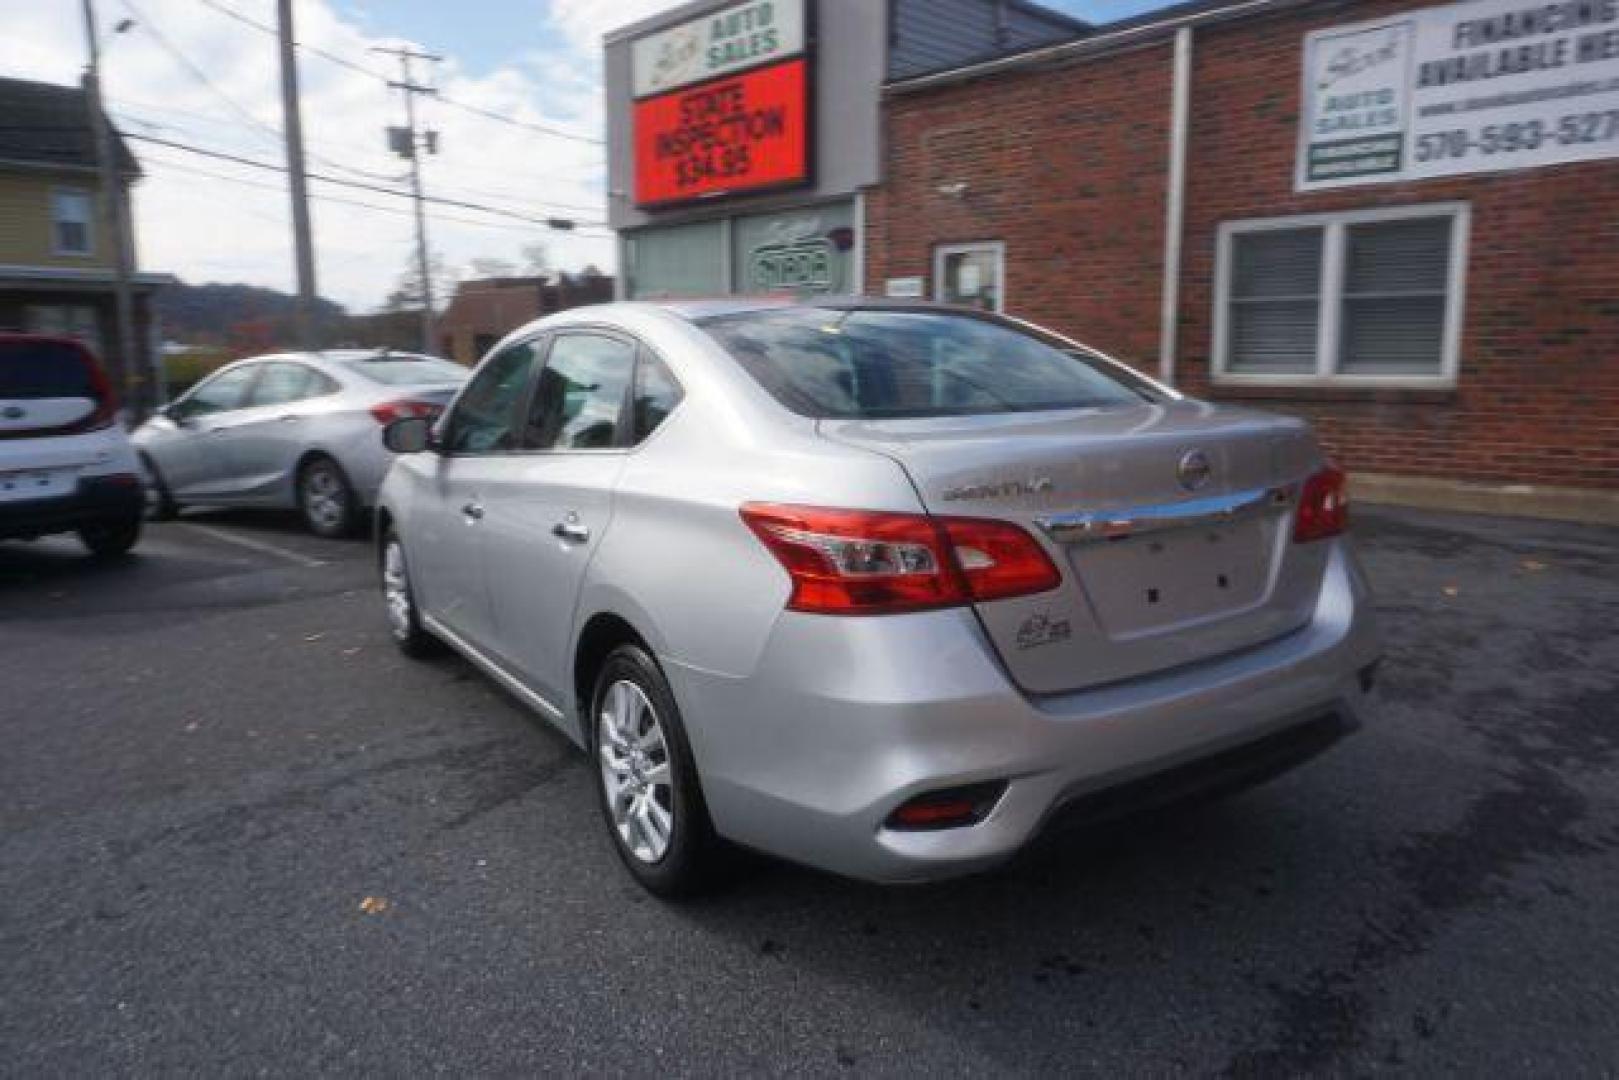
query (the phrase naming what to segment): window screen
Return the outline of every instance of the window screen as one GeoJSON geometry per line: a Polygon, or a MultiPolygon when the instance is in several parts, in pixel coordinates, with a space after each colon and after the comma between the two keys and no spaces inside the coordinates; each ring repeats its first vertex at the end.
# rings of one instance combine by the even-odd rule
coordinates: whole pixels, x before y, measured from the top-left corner
{"type": "Polygon", "coordinates": [[[1338,370],[1349,374],[1436,375],[1442,373],[1445,322],[1453,220],[1447,217],[1375,222],[1348,226],[1346,234],[1346,258],[1338,370]]]}
{"type": "Polygon", "coordinates": [[[1324,231],[1320,228],[1256,231],[1235,236],[1232,251],[1228,366],[1231,371],[1249,374],[1310,374],[1315,372],[1321,304],[1321,274],[1324,231]]]}

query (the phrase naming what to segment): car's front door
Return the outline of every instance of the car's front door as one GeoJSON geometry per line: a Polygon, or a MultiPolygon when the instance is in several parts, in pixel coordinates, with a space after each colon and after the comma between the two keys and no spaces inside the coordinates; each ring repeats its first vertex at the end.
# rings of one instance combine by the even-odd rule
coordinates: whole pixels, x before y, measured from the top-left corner
{"type": "Polygon", "coordinates": [[[483,483],[485,560],[500,659],[533,690],[559,707],[567,700],[571,666],[567,657],[577,600],[585,569],[610,520],[612,492],[622,467],[628,439],[624,421],[635,368],[636,346],[634,340],[605,331],[558,331],[540,365],[524,411],[519,454],[501,461],[483,483]]]}
{"type": "Polygon", "coordinates": [[[244,363],[214,375],[169,406],[164,413],[164,431],[145,449],[154,460],[171,495],[181,502],[223,501],[235,494],[239,486],[233,436],[246,396],[264,365],[244,363]]]}
{"type": "Polygon", "coordinates": [[[483,568],[487,480],[516,451],[520,408],[538,350],[531,341],[511,345],[488,358],[477,370],[443,421],[440,453],[420,462],[421,471],[405,546],[420,604],[430,617],[458,637],[484,651],[491,650],[493,621],[483,568]]]}

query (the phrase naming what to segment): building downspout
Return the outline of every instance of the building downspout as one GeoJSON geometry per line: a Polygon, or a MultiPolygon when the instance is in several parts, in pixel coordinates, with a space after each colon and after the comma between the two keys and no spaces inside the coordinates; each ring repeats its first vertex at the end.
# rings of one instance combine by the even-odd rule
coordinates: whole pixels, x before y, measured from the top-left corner
{"type": "Polygon", "coordinates": [[[1173,388],[1176,383],[1178,323],[1183,247],[1184,211],[1192,54],[1192,28],[1183,25],[1176,31],[1174,47],[1172,105],[1165,224],[1159,364],[1159,381],[1173,388]]]}

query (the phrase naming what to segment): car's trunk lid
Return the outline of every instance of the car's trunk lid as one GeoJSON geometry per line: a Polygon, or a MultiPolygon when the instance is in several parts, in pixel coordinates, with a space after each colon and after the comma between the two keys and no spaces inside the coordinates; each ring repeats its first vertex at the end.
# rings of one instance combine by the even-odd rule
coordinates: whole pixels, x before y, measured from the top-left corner
{"type": "Polygon", "coordinates": [[[1015,521],[1040,540],[1064,573],[1062,586],[1047,593],[977,605],[980,618],[1014,680],[1031,693],[1055,693],[1136,677],[1245,648],[1293,630],[1309,618],[1324,569],[1324,552],[1289,542],[1296,486],[1320,461],[1306,426],[1296,420],[1184,401],[1119,408],[918,419],[822,421],[824,436],[885,454],[903,466],[930,513],[1015,521]]]}

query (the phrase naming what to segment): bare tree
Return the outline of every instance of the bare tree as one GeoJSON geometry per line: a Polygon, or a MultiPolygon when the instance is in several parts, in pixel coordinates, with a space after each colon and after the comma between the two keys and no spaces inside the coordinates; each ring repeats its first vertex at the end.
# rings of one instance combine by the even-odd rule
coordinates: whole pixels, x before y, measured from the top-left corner
{"type": "Polygon", "coordinates": [[[517,264],[507,259],[495,257],[479,257],[471,260],[470,267],[473,277],[480,278],[493,278],[514,276],[518,271],[517,264]]]}

